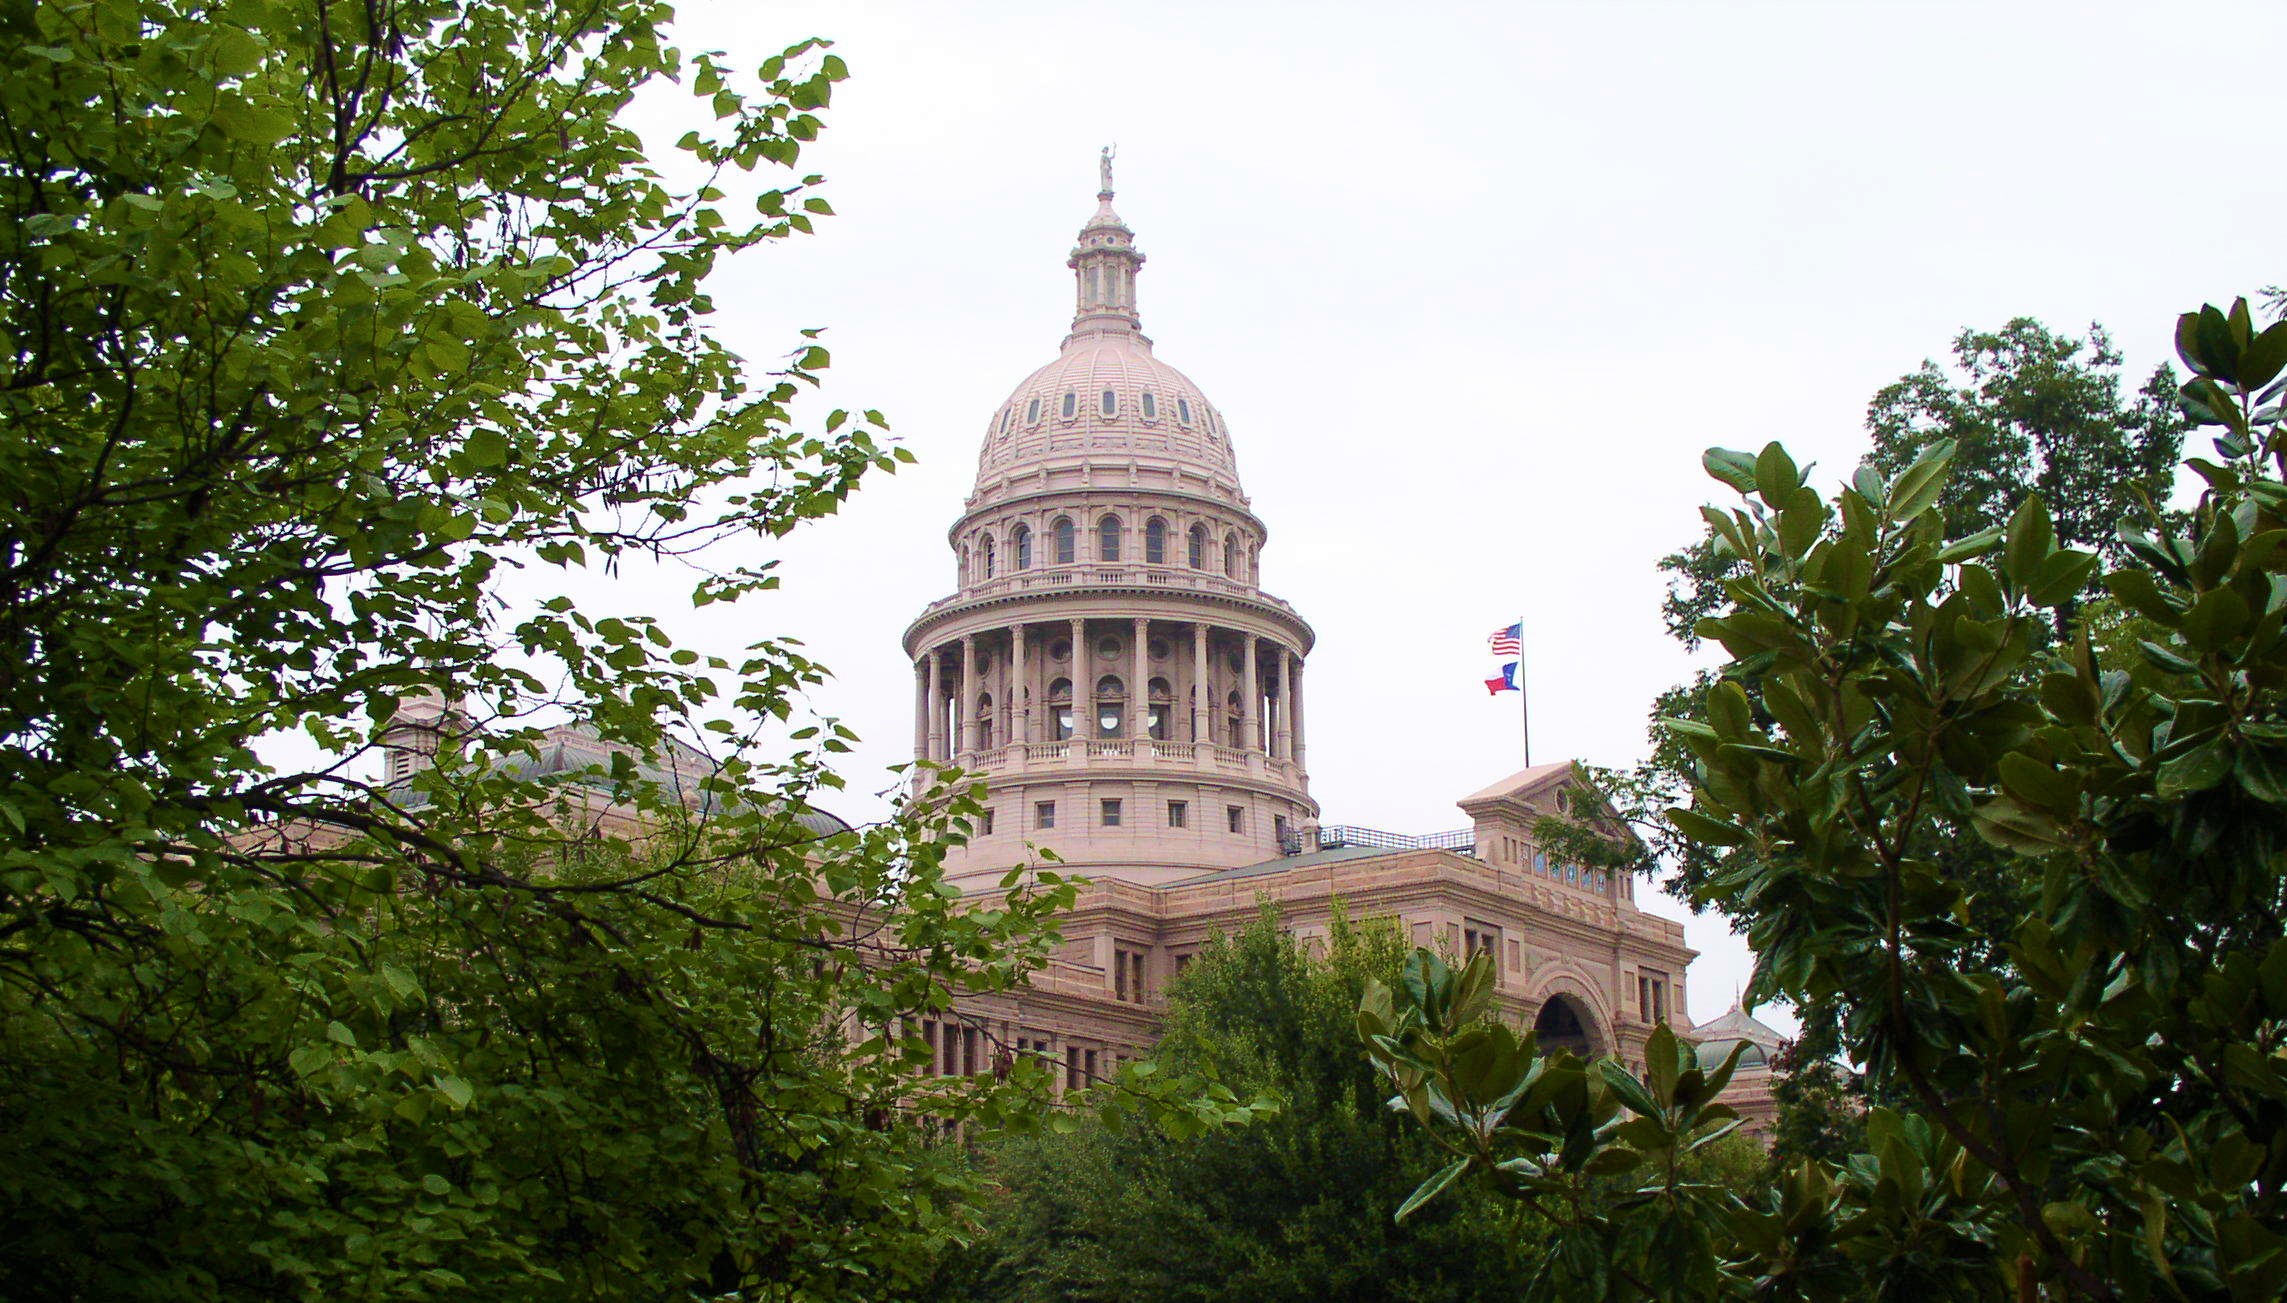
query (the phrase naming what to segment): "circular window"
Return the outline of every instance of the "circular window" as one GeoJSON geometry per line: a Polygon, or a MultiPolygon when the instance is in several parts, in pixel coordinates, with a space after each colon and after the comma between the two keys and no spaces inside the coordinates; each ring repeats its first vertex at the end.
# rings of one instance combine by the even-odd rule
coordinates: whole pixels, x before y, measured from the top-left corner
{"type": "Polygon", "coordinates": [[[1230,667],[1234,673],[1243,673],[1245,668],[1245,658],[1243,652],[1233,651],[1229,658],[1230,667]]]}
{"type": "Polygon", "coordinates": [[[1121,654],[1124,644],[1116,637],[1107,636],[1099,641],[1097,649],[1099,656],[1107,658],[1115,657],[1121,654]]]}
{"type": "Polygon", "coordinates": [[[1170,653],[1169,645],[1164,639],[1152,639],[1147,646],[1150,658],[1156,661],[1163,661],[1167,659],[1170,653]]]}
{"type": "Polygon", "coordinates": [[[1048,649],[1048,653],[1051,659],[1060,662],[1069,660],[1072,653],[1072,643],[1067,639],[1058,639],[1051,643],[1048,649]]]}
{"type": "Polygon", "coordinates": [[[985,671],[990,669],[993,663],[992,653],[980,648],[977,653],[978,667],[979,671],[985,671]]]}

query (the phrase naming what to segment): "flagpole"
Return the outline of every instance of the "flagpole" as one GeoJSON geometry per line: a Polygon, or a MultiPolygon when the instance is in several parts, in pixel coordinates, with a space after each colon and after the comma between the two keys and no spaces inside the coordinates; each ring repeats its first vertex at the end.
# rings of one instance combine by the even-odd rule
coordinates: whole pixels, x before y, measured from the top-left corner
{"type": "Polygon", "coordinates": [[[1524,767],[1528,769],[1532,766],[1530,746],[1529,705],[1529,691],[1527,685],[1526,665],[1523,650],[1524,617],[1520,616],[1517,626],[1519,633],[1518,645],[1517,684],[1520,700],[1520,719],[1523,747],[1524,767]]]}

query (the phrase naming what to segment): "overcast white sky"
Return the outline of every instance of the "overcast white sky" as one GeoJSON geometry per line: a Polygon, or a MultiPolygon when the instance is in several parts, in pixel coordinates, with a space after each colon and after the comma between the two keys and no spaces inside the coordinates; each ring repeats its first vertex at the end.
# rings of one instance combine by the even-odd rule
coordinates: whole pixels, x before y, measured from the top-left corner
{"type": "MultiPolygon", "coordinates": [[[[921,465],[867,487],[846,513],[788,542],[784,592],[675,623],[712,650],[774,633],[801,636],[840,676],[819,704],[863,733],[852,790],[871,793],[910,749],[911,678],[898,643],[905,624],[953,581],[944,532],[959,511],[987,419],[1026,372],[1051,358],[1072,311],[1065,252],[1092,207],[1097,147],[1118,142],[1120,207],[1150,259],[1140,289],[1145,330],[1226,412],[1254,506],[1271,529],[1263,581],[1315,624],[1310,761],[1326,820],[1421,832],[1463,825],[1455,799],[1519,767],[1515,698],[1485,694],[1484,634],[1523,615],[1537,758],[1637,759],[1648,702],[1689,668],[1659,629],[1657,558],[1695,536],[1702,448],[1782,441],[1834,479],[1856,464],[1871,392],[1944,349],[1957,331],[2031,314],[2058,328],[2112,327],[2138,377],[2165,358],[2175,313],[2281,281],[2277,68],[2287,10],[2274,5],[1206,4],[887,3],[768,5],[688,3],[682,44],[725,49],[747,68],[802,35],[831,36],[853,68],[812,157],[839,212],[817,236],[743,257],[718,276],[722,332],[759,364],[785,353],[798,326],[829,326],[831,401],[883,410],[921,465]]],[[[1691,1012],[1703,1019],[1723,1010],[1749,967],[1744,949],[1714,919],[1692,920],[1691,1012]]]]}

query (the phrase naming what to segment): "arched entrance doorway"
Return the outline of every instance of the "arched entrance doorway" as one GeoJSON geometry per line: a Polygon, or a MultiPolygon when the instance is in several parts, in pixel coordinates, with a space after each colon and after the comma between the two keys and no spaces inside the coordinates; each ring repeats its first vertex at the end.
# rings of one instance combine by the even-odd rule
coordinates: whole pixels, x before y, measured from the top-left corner
{"type": "Polygon", "coordinates": [[[1575,997],[1560,993],[1549,997],[1535,1017],[1534,1026],[1538,1046],[1543,1053],[1562,1049],[1585,1059],[1599,1054],[1592,1016],[1575,997]]]}

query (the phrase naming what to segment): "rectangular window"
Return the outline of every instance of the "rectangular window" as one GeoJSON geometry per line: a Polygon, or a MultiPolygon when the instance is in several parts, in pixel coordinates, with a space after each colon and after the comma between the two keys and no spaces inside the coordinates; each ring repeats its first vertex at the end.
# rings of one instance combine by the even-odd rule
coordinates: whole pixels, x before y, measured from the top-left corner
{"type": "Polygon", "coordinates": [[[1056,825],[1056,807],[1053,801],[1035,803],[1035,827],[1041,829],[1053,829],[1056,825]]]}
{"type": "Polygon", "coordinates": [[[1227,810],[1227,816],[1228,828],[1231,833],[1242,833],[1244,829],[1244,808],[1239,806],[1229,806],[1227,810]]]}
{"type": "Polygon", "coordinates": [[[1122,822],[1122,800],[1113,798],[1106,798],[1101,801],[1100,820],[1101,826],[1112,827],[1120,826],[1122,822]]]}
{"type": "Polygon", "coordinates": [[[1187,826],[1187,801],[1172,800],[1167,803],[1167,823],[1170,828],[1183,828],[1187,826]]]}
{"type": "Polygon", "coordinates": [[[1290,826],[1284,815],[1274,816],[1274,836],[1281,850],[1291,854],[1299,851],[1299,845],[1289,851],[1289,838],[1290,826]]]}
{"type": "Polygon", "coordinates": [[[1154,393],[1146,392],[1141,396],[1142,414],[1146,420],[1157,420],[1157,415],[1156,399],[1154,393]]]}
{"type": "Polygon", "coordinates": [[[987,836],[993,836],[995,824],[995,811],[991,808],[987,808],[981,813],[980,830],[980,835],[987,836]]]}
{"type": "Polygon", "coordinates": [[[1662,973],[1644,971],[1639,974],[1639,1012],[1642,1020],[1648,1022],[1662,1022],[1667,1018],[1668,992],[1667,976],[1662,973]]]}
{"type": "Polygon", "coordinates": [[[1484,953],[1493,965],[1497,977],[1499,972],[1499,929],[1491,924],[1474,921],[1465,921],[1463,932],[1463,954],[1465,959],[1484,953]]]}
{"type": "Polygon", "coordinates": [[[1119,946],[1114,953],[1114,976],[1115,998],[1123,1002],[1140,1003],[1145,1002],[1145,954],[1139,950],[1119,946]]]}
{"type": "Polygon", "coordinates": [[[1181,974],[1187,967],[1194,957],[1191,953],[1183,953],[1173,956],[1173,967],[1176,974],[1181,974]]]}

